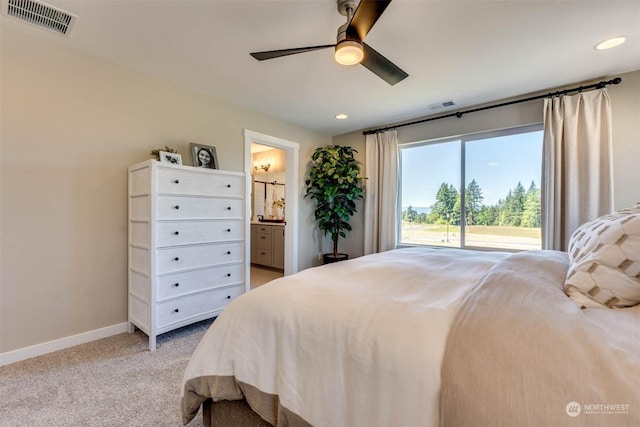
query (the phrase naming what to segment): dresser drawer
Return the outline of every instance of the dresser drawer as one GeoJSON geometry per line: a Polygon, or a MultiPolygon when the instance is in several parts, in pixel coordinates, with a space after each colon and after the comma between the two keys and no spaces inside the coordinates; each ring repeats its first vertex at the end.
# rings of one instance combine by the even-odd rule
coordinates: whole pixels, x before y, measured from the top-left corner
{"type": "Polygon", "coordinates": [[[166,168],[158,166],[157,173],[156,192],[166,194],[202,195],[203,196],[233,196],[240,197],[244,196],[244,177],[241,175],[232,175],[225,173],[213,171],[186,170],[166,168]]]}
{"type": "Polygon", "coordinates": [[[160,276],[158,278],[158,287],[157,300],[160,301],[181,296],[208,289],[233,284],[244,283],[244,264],[239,263],[235,264],[225,265],[160,276]]]}
{"type": "Polygon", "coordinates": [[[217,198],[205,197],[173,196],[157,196],[157,220],[199,219],[224,218],[244,218],[244,201],[240,199],[217,198]]]}
{"type": "Polygon", "coordinates": [[[210,291],[158,303],[156,313],[158,329],[202,315],[223,309],[232,300],[241,294],[245,288],[242,285],[232,287],[212,290],[210,291]]]}
{"type": "Polygon", "coordinates": [[[196,268],[213,266],[223,264],[241,262],[244,260],[244,242],[237,242],[233,243],[228,243],[190,246],[156,249],[156,269],[158,274],[161,274],[196,268]]]}
{"type": "Polygon", "coordinates": [[[176,221],[158,222],[156,229],[156,246],[160,247],[189,244],[241,240],[244,238],[244,225],[242,220],[230,220],[176,221]]]}

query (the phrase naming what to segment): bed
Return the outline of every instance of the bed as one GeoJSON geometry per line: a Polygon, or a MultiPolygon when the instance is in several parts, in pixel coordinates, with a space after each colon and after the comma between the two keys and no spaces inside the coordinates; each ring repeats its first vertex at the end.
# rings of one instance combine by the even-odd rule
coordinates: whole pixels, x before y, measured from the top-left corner
{"type": "Polygon", "coordinates": [[[404,248],[313,268],[271,282],[236,299],[217,318],[196,349],[185,372],[181,400],[185,425],[202,410],[205,425],[216,426],[516,426],[578,425],[640,426],[640,306],[588,308],[567,296],[565,285],[572,266],[572,254],[558,251],[530,251],[516,254],[449,249],[404,248]]]}

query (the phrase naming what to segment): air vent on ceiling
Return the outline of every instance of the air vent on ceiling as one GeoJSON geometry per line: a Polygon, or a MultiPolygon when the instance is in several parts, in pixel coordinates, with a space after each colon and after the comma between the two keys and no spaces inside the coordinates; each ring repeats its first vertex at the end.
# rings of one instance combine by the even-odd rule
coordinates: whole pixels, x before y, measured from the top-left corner
{"type": "Polygon", "coordinates": [[[62,10],[43,3],[31,0],[5,0],[6,7],[3,8],[6,15],[14,17],[21,20],[55,32],[63,35],[68,36],[78,17],[62,10]]]}
{"type": "Polygon", "coordinates": [[[450,100],[442,102],[428,105],[429,110],[436,110],[446,108],[448,108],[456,105],[455,101],[451,100],[450,100]]]}

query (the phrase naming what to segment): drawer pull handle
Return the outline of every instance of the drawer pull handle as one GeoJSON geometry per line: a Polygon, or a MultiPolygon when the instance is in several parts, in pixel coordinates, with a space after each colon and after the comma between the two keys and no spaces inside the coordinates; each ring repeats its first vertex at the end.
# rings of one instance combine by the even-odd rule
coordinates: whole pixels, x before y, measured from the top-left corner
{"type": "Polygon", "coordinates": [[[177,308],[173,311],[177,313],[179,312],[179,309],[177,308]]]}
{"type": "Polygon", "coordinates": [[[266,255],[266,253],[264,252],[259,253],[262,255],[266,255]]]}
{"type": "Polygon", "coordinates": [[[177,210],[180,208],[179,204],[178,206],[177,204],[174,208],[177,210]]]}
{"type": "Polygon", "coordinates": [[[175,287],[179,287],[179,283],[175,283],[174,285],[175,287]]]}
{"type": "Polygon", "coordinates": [[[227,232],[231,232],[231,229],[226,229],[227,232]]]}
{"type": "Polygon", "coordinates": [[[232,275],[229,273],[227,273],[227,277],[230,277],[232,275]]]}
{"type": "Polygon", "coordinates": [[[179,231],[175,231],[174,233],[175,235],[179,235],[179,231]]]}
{"type": "Polygon", "coordinates": [[[179,184],[179,180],[177,178],[174,182],[175,184],[179,184]]]}
{"type": "Polygon", "coordinates": [[[227,251],[227,255],[230,255],[231,253],[231,251],[227,251]]]}
{"type": "Polygon", "coordinates": [[[230,299],[232,297],[229,295],[228,294],[227,299],[230,299]]]}
{"type": "Polygon", "coordinates": [[[230,205],[228,208],[227,206],[227,210],[231,210],[231,209],[230,205]]]}
{"type": "Polygon", "coordinates": [[[267,238],[263,236],[261,236],[261,240],[262,238],[263,240],[267,238]]]}
{"type": "Polygon", "coordinates": [[[231,185],[229,184],[227,184],[227,188],[231,188],[231,185]]]}
{"type": "Polygon", "coordinates": [[[179,257],[175,257],[174,260],[175,261],[179,261],[179,257]]]}

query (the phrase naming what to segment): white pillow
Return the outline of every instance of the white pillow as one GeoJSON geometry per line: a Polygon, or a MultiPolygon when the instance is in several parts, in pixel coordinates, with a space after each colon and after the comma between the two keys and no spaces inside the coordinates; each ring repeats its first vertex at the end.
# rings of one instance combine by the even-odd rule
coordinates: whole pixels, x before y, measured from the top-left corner
{"type": "Polygon", "coordinates": [[[571,237],[568,248],[570,264],[565,283],[565,293],[584,308],[595,307],[624,308],[640,304],[640,202],[633,206],[584,224],[577,229],[571,237]]]}

